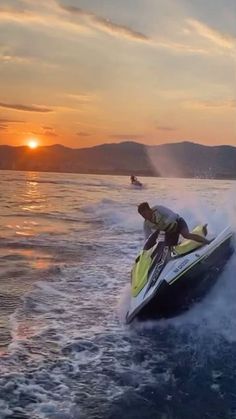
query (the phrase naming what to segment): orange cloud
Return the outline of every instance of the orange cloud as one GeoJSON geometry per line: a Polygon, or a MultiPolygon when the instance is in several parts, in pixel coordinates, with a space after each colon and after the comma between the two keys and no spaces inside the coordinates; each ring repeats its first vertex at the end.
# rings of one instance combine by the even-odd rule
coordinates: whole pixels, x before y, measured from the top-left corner
{"type": "MultiPolygon", "coordinates": [[[[52,8],[50,7],[45,9],[43,14],[39,11],[31,10],[20,10],[13,8],[6,8],[0,7],[0,21],[7,21],[14,22],[21,25],[38,25],[43,26],[50,29],[52,28],[72,32],[88,32],[88,28],[86,28],[84,24],[75,23],[71,21],[65,20],[61,13],[57,14],[60,10],[58,6],[52,8]]],[[[47,6],[46,4],[43,5],[47,6]]]]}
{"type": "Polygon", "coordinates": [[[36,15],[30,11],[26,10],[8,7],[0,7],[0,20],[4,21],[5,20],[10,20],[18,22],[22,22],[21,23],[28,19],[28,20],[37,18],[36,17],[36,15]]]}
{"type": "Polygon", "coordinates": [[[139,139],[144,137],[144,134],[134,134],[131,133],[127,134],[113,134],[112,133],[111,138],[120,140],[135,139],[139,139]]]}
{"type": "Polygon", "coordinates": [[[157,126],[156,129],[162,131],[176,131],[176,128],[175,127],[167,126],[157,126]]]}
{"type": "Polygon", "coordinates": [[[27,121],[13,119],[1,118],[0,119],[0,124],[9,123],[7,124],[14,123],[24,123],[27,121]]]}
{"type": "Polygon", "coordinates": [[[58,135],[53,131],[49,130],[45,130],[43,134],[43,135],[53,137],[58,137],[58,135]]]}
{"type": "Polygon", "coordinates": [[[90,133],[84,132],[79,132],[75,135],[77,135],[81,137],[87,137],[91,135],[90,133]]]}
{"type": "Polygon", "coordinates": [[[96,98],[96,96],[95,95],[87,94],[66,94],[65,97],[70,100],[75,101],[80,104],[87,104],[93,102],[96,98]]]}
{"type": "Polygon", "coordinates": [[[15,104],[11,104],[0,102],[0,107],[8,109],[16,110],[18,111],[33,112],[46,113],[53,112],[53,110],[52,109],[36,105],[31,105],[15,104]]]}
{"type": "Polygon", "coordinates": [[[42,127],[43,131],[43,135],[54,137],[58,137],[57,132],[56,134],[55,129],[49,126],[44,126],[42,127]]]}
{"type": "Polygon", "coordinates": [[[41,136],[54,137],[58,137],[58,135],[55,130],[54,128],[48,126],[45,126],[36,128],[36,130],[29,132],[27,133],[31,135],[41,136]]]}
{"type": "Polygon", "coordinates": [[[203,108],[236,108],[236,100],[229,99],[231,100],[199,100],[187,101],[186,104],[193,107],[205,109],[203,108]]]}

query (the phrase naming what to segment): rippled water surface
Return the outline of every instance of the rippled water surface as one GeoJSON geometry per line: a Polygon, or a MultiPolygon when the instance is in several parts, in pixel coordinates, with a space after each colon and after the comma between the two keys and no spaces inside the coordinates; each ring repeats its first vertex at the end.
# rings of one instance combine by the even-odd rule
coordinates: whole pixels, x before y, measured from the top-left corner
{"type": "Polygon", "coordinates": [[[144,178],[144,189],[133,189],[126,177],[93,176],[65,174],[10,172],[2,171],[0,185],[0,373],[0,418],[43,419],[121,419],[201,419],[236,418],[236,290],[235,279],[236,257],[232,257],[217,284],[205,299],[183,315],[172,319],[126,326],[123,321],[128,302],[131,265],[143,242],[142,221],[136,209],[138,203],[144,201],[169,206],[185,217],[191,228],[198,222],[208,222],[210,232],[213,236],[229,223],[236,231],[236,182],[228,181],[144,178]]]}

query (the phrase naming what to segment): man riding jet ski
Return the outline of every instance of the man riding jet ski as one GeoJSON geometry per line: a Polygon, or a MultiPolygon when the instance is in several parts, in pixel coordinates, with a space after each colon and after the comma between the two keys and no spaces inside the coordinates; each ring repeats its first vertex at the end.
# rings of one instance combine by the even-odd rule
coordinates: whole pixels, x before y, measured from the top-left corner
{"type": "Polygon", "coordinates": [[[139,214],[144,218],[144,230],[145,238],[147,239],[153,231],[161,231],[165,232],[165,241],[168,246],[177,245],[179,238],[180,233],[184,238],[193,240],[197,242],[209,245],[210,241],[200,235],[194,233],[190,233],[186,221],[176,213],[166,207],[159,205],[155,206],[151,208],[147,202],[142,202],[144,203],[139,204],[138,209],[139,214]]]}
{"type": "Polygon", "coordinates": [[[206,225],[200,225],[194,229],[182,243],[178,244],[178,239],[179,233],[184,234],[180,231],[175,237],[168,236],[168,231],[165,232],[165,240],[156,241],[159,233],[157,229],[147,240],[143,249],[136,260],[131,273],[132,284],[131,289],[131,296],[129,310],[126,316],[127,323],[129,323],[135,318],[143,319],[157,317],[170,317],[180,313],[187,308],[192,302],[200,299],[213,284],[229,258],[233,252],[232,241],[233,233],[229,227],[223,230],[214,240],[210,241],[206,239],[207,233],[206,225]]]}
{"type": "Polygon", "coordinates": [[[142,187],[142,183],[138,180],[136,176],[132,175],[130,177],[130,181],[132,185],[142,187]]]}

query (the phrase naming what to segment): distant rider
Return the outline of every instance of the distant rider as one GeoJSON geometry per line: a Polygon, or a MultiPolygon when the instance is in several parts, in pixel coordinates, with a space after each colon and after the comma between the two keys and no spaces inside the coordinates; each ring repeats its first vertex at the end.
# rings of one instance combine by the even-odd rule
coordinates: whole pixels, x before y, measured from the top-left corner
{"type": "Polygon", "coordinates": [[[192,240],[199,243],[208,244],[211,242],[204,237],[189,232],[188,226],[185,220],[177,214],[168,208],[160,205],[155,206],[151,208],[147,202],[142,202],[144,203],[139,204],[138,209],[139,214],[145,219],[144,226],[145,240],[156,230],[157,238],[160,231],[165,232],[165,241],[168,246],[173,246],[177,244],[179,239],[180,233],[184,238],[192,240]]]}
{"type": "Polygon", "coordinates": [[[137,182],[137,177],[133,175],[131,175],[130,178],[131,183],[133,183],[137,182]]]}

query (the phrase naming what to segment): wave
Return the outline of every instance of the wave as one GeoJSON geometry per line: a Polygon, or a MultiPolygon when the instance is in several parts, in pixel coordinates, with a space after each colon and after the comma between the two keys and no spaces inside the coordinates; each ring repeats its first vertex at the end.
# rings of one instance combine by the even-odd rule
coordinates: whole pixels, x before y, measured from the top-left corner
{"type": "Polygon", "coordinates": [[[61,211],[61,213],[55,212],[50,212],[50,213],[39,211],[28,210],[27,212],[16,212],[9,214],[3,214],[2,217],[10,218],[11,217],[16,218],[14,217],[26,218],[30,218],[34,217],[38,219],[43,218],[57,220],[59,220],[67,222],[81,222],[81,218],[68,215],[69,214],[64,215],[61,211]]]}
{"type": "MultiPolygon", "coordinates": [[[[75,186],[85,188],[98,188],[117,189],[130,188],[130,184],[126,180],[122,181],[116,176],[110,176],[111,180],[109,182],[106,178],[110,177],[107,175],[97,177],[99,176],[89,175],[86,176],[82,174],[70,174],[74,177],[78,177],[76,180],[58,179],[51,179],[53,175],[49,178],[44,179],[40,179],[40,176],[44,176],[43,172],[35,173],[37,172],[20,172],[19,177],[14,177],[10,175],[3,175],[0,182],[15,183],[27,183],[29,182],[35,184],[49,184],[61,186],[75,186]],[[118,178],[120,180],[117,182],[118,178]],[[96,177],[96,179],[92,178],[96,177]]],[[[69,176],[66,172],[66,174],[55,173],[54,176],[56,177],[69,176]]]]}
{"type": "MultiPolygon", "coordinates": [[[[206,337],[209,332],[217,334],[220,338],[223,337],[228,340],[236,340],[236,308],[235,304],[236,296],[235,276],[236,264],[236,255],[235,252],[227,264],[217,283],[209,294],[204,298],[202,302],[195,305],[187,312],[173,319],[155,322],[145,322],[142,327],[158,329],[162,324],[165,327],[173,326],[177,328],[181,328],[185,327],[190,330],[192,326],[197,341],[199,338],[199,333],[206,337]]],[[[201,222],[208,222],[209,231],[211,236],[215,236],[229,224],[235,233],[234,238],[234,247],[236,253],[236,219],[235,215],[236,211],[235,187],[233,186],[224,193],[217,191],[217,197],[220,197],[214,202],[199,199],[199,193],[192,190],[181,192],[182,202],[179,201],[174,204],[180,214],[184,216],[186,220],[190,220],[189,225],[193,226],[201,222]]],[[[130,286],[124,287],[119,309],[121,318],[124,319],[128,306],[129,300],[130,286]]],[[[169,206],[173,208],[173,201],[169,200],[170,204],[169,206]]]]}

